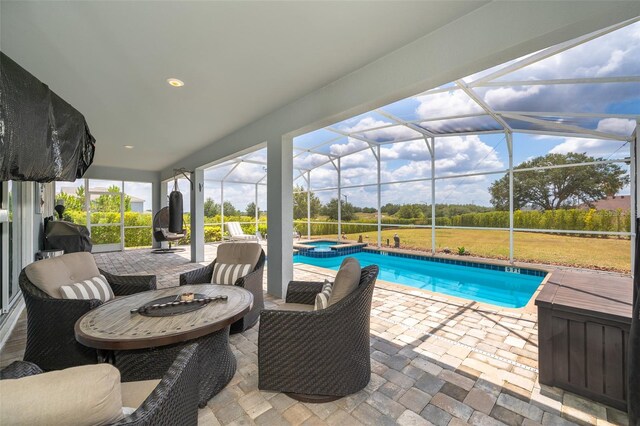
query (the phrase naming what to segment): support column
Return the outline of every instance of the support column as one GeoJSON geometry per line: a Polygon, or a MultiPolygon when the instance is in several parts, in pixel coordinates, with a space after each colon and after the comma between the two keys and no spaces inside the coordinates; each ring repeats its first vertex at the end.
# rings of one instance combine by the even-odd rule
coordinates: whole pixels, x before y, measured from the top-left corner
{"type": "Polygon", "coordinates": [[[638,155],[638,146],[640,139],[640,119],[636,121],[635,135],[630,142],[630,176],[631,216],[630,230],[632,234],[631,241],[631,267],[632,275],[635,270],[635,263],[637,260],[637,254],[635,251],[635,240],[633,235],[637,233],[636,218],[640,217],[640,211],[638,208],[638,196],[640,195],[638,192],[638,172],[640,165],[638,155]]]}
{"type": "Polygon", "coordinates": [[[431,138],[431,147],[430,151],[431,161],[431,217],[432,226],[431,224],[432,244],[432,255],[435,255],[437,250],[436,243],[436,195],[435,168],[435,138],[431,138]]]}
{"type": "Polygon", "coordinates": [[[342,232],[341,231],[341,207],[342,203],[341,184],[341,160],[338,156],[337,163],[337,174],[338,180],[337,184],[338,192],[338,205],[337,203],[338,211],[338,241],[341,241],[342,232]]]}
{"type": "Polygon", "coordinates": [[[192,182],[191,186],[190,203],[190,216],[191,238],[191,262],[204,262],[204,169],[200,168],[195,170],[190,176],[192,182]]]}
{"type": "Polygon", "coordinates": [[[221,223],[220,227],[221,233],[221,240],[223,243],[224,239],[224,223],[225,225],[224,218],[224,181],[220,181],[220,201],[221,199],[220,208],[220,213],[221,223]]]}
{"type": "MultiPolygon", "coordinates": [[[[167,201],[167,195],[166,184],[159,179],[159,177],[154,181],[152,183],[152,219],[160,209],[166,205],[167,201]]],[[[160,248],[161,244],[152,237],[152,248],[160,248]]],[[[153,228],[151,231],[153,235],[153,228]]]]}
{"type": "Polygon", "coordinates": [[[311,230],[310,232],[311,225],[310,221],[311,209],[310,203],[311,201],[311,190],[310,171],[307,171],[307,240],[311,240],[310,239],[311,230]]]}
{"type": "Polygon", "coordinates": [[[256,233],[258,232],[259,218],[258,199],[258,189],[259,185],[257,182],[255,185],[255,229],[256,233]]]}
{"type": "Polygon", "coordinates": [[[506,137],[509,159],[509,254],[509,260],[512,264],[514,261],[514,194],[513,163],[513,150],[512,133],[507,131],[506,137]]]}
{"type": "Polygon", "coordinates": [[[267,187],[268,233],[267,246],[268,250],[267,285],[267,292],[276,297],[282,298],[286,292],[286,287],[293,277],[293,149],[292,151],[293,141],[291,137],[272,137],[267,140],[267,187]]]}
{"type": "Polygon", "coordinates": [[[382,244],[381,229],[381,148],[379,144],[377,146],[377,153],[376,157],[377,161],[377,247],[381,248],[382,244]]]}

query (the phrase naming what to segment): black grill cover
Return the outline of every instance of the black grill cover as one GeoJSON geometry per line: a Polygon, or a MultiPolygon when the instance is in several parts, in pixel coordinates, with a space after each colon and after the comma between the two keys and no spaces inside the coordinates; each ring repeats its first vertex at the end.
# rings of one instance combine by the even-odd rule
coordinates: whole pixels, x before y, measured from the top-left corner
{"type": "Polygon", "coordinates": [[[48,221],[46,225],[45,234],[45,249],[62,249],[67,253],[80,252],[84,251],[89,252],[92,250],[92,242],[89,231],[85,226],[63,221],[48,221]]]}
{"type": "Polygon", "coordinates": [[[89,130],[83,115],[50,90],[48,86],[41,82],[0,51],[0,181],[12,180],[23,181],[49,182],[54,180],[69,181],[82,177],[93,161],[95,146],[95,140],[89,130]]]}

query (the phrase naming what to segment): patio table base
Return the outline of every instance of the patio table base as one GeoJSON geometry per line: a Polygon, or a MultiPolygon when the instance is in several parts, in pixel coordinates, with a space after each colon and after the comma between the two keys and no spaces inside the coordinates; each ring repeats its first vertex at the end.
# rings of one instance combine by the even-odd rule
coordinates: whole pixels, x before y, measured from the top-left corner
{"type": "Polygon", "coordinates": [[[175,359],[179,351],[187,344],[198,342],[198,357],[200,383],[199,388],[199,407],[203,408],[211,398],[221,391],[231,380],[236,370],[236,359],[229,346],[229,335],[230,327],[228,326],[220,330],[202,337],[182,343],[146,349],[114,351],[115,364],[121,373],[121,380],[124,382],[155,379],[159,379],[175,359]]]}

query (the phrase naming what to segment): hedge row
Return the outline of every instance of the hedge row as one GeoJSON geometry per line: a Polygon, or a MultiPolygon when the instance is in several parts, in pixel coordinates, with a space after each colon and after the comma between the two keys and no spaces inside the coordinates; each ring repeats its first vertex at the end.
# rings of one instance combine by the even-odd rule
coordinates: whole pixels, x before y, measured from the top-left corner
{"type": "MultiPolygon", "coordinates": [[[[125,247],[148,247],[152,245],[152,214],[148,212],[141,213],[128,211],[124,213],[124,221],[125,247]],[[143,226],[146,228],[126,228],[130,226],[143,226]]],[[[117,244],[121,242],[120,226],[98,226],[92,228],[92,237],[93,244],[117,244]]],[[[112,224],[116,225],[120,223],[120,214],[116,212],[91,212],[91,224],[112,224]]],[[[251,235],[255,234],[255,218],[246,216],[225,217],[225,221],[252,222],[251,224],[240,224],[244,232],[251,235]]],[[[204,225],[205,242],[221,241],[220,225],[204,225]]],[[[87,217],[85,211],[67,210],[64,215],[65,220],[75,223],[85,225],[87,217]]],[[[185,238],[179,240],[178,244],[189,244],[191,235],[189,226],[190,214],[184,214],[184,223],[186,234],[185,238]]],[[[204,223],[220,223],[220,215],[212,217],[205,217],[204,223]]],[[[258,230],[264,235],[267,229],[266,221],[262,220],[258,226],[258,230]]]]}
{"type": "MultiPolygon", "coordinates": [[[[567,209],[543,211],[514,211],[514,224],[515,228],[612,232],[629,232],[631,223],[630,211],[619,210],[612,211],[604,210],[594,210],[567,209]]],[[[503,210],[483,213],[472,213],[436,218],[436,225],[446,226],[509,228],[509,213],[503,210]]],[[[137,247],[152,246],[152,213],[125,212],[124,221],[125,227],[136,226],[144,226],[144,228],[125,228],[125,247],[137,247]]],[[[115,226],[93,227],[92,236],[94,244],[120,243],[120,228],[115,226]]],[[[342,222],[342,231],[348,234],[353,234],[376,231],[378,222],[374,219],[358,219],[359,224],[342,222]]],[[[205,242],[221,241],[220,216],[205,217],[205,222],[210,224],[204,226],[205,242]]],[[[403,219],[392,217],[387,217],[382,220],[383,229],[389,229],[391,224],[416,225],[431,225],[431,219],[403,219]]],[[[120,213],[93,212],[90,220],[94,224],[120,224],[120,213]]],[[[337,234],[338,230],[337,224],[311,223],[311,235],[324,235],[337,234]]],[[[250,222],[241,225],[244,232],[251,235],[255,234],[256,230],[253,217],[243,216],[225,217],[225,221],[250,222]]],[[[65,212],[65,220],[80,224],[86,225],[86,212],[70,210],[65,212]]],[[[177,243],[181,244],[190,244],[189,214],[184,214],[186,236],[177,243]]],[[[294,220],[294,226],[303,236],[307,234],[307,220],[294,220]]],[[[267,232],[266,218],[262,217],[257,228],[264,236],[267,232]]]]}
{"type": "MultiPolygon", "coordinates": [[[[564,210],[532,211],[514,211],[514,228],[533,229],[568,230],[607,232],[630,232],[631,219],[630,212],[618,209],[614,211],[604,210],[598,210],[562,209],[564,210]]],[[[449,226],[499,228],[509,228],[509,211],[495,211],[483,213],[471,213],[447,217],[436,217],[436,225],[443,226],[449,226]]],[[[349,234],[375,231],[377,223],[376,219],[359,219],[357,224],[342,223],[342,231],[349,234]]],[[[400,219],[387,217],[382,220],[383,229],[392,228],[388,224],[402,224],[431,225],[431,219],[400,219]]],[[[337,224],[311,223],[311,235],[323,235],[338,234],[337,224]]],[[[307,220],[296,220],[295,225],[296,229],[303,235],[307,235],[307,220]]]]}

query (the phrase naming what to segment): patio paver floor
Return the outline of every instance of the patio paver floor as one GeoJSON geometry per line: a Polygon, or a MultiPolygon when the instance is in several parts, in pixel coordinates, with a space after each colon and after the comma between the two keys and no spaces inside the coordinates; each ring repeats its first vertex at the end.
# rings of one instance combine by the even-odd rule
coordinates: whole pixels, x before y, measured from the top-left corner
{"type": "MultiPolygon", "coordinates": [[[[322,424],[328,425],[389,424],[412,425],[554,425],[577,424],[599,425],[628,423],[625,413],[556,388],[540,386],[537,380],[537,317],[533,312],[494,309],[424,292],[379,281],[376,286],[371,313],[371,342],[372,376],[369,385],[362,391],[334,402],[323,404],[300,403],[283,394],[258,390],[257,344],[258,326],[230,338],[238,363],[237,373],[229,384],[199,412],[199,425],[233,424],[303,425],[322,424]]],[[[115,273],[151,273],[157,275],[159,288],[178,285],[178,274],[201,266],[189,262],[189,251],[167,254],[152,254],[149,250],[141,249],[115,253],[95,254],[99,267],[115,273]]],[[[0,353],[0,368],[22,357],[25,343],[26,318],[24,314],[0,353]]],[[[294,270],[295,280],[322,280],[336,272],[308,265],[296,264],[294,270]]],[[[205,250],[206,264],[215,258],[216,245],[207,243],[205,250]]],[[[265,306],[271,308],[284,301],[266,295],[265,306]]]]}

